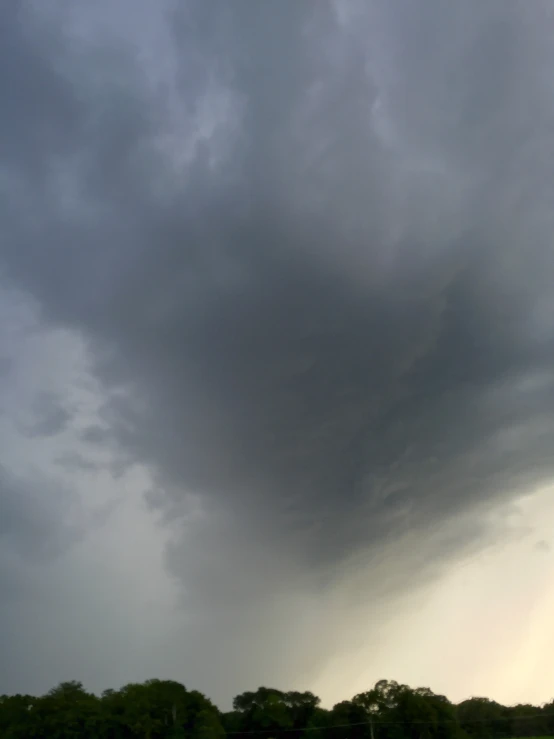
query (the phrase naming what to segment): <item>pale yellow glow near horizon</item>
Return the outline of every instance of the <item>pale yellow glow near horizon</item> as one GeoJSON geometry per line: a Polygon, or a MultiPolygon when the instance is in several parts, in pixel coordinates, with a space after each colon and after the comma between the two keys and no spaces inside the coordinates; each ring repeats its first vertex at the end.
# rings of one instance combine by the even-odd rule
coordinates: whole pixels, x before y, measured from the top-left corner
{"type": "MultiPolygon", "coordinates": [[[[326,704],[345,699],[372,686],[380,678],[393,679],[414,686],[427,686],[457,702],[472,696],[486,696],[506,704],[525,702],[540,704],[554,698],[554,687],[549,680],[554,662],[554,588],[554,487],[550,486],[520,500],[503,536],[493,545],[447,569],[445,575],[430,586],[389,607],[390,623],[382,628],[381,643],[361,647],[357,654],[330,664],[315,686],[326,704]]],[[[367,619],[378,617],[373,609],[367,619]]]]}

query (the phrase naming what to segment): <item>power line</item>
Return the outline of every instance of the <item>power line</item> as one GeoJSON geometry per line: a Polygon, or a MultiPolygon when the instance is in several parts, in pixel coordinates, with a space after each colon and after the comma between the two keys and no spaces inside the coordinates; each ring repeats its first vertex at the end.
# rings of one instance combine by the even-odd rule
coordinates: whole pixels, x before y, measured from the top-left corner
{"type": "Polygon", "coordinates": [[[526,715],[476,719],[464,721],[460,721],[457,719],[438,719],[434,721],[422,721],[418,720],[406,721],[393,721],[371,720],[340,724],[336,724],[329,726],[310,726],[302,728],[290,728],[280,729],[258,730],[238,731],[226,732],[227,736],[262,734],[272,734],[295,733],[309,731],[320,731],[361,726],[366,725],[381,726],[411,726],[420,725],[425,726],[434,725],[457,724],[471,725],[515,720],[519,721],[524,720],[532,720],[540,718],[554,718],[554,713],[544,713],[539,713],[526,715]]]}

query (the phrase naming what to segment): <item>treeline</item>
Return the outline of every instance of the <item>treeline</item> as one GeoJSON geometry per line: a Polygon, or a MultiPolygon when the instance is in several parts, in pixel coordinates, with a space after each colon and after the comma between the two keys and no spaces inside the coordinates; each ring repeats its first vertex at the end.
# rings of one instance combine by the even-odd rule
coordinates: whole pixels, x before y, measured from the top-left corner
{"type": "Polygon", "coordinates": [[[173,681],[150,680],[144,683],[130,684],[118,690],[106,690],[100,697],[87,692],[79,682],[65,682],[39,698],[28,695],[0,696],[0,739],[152,739],[223,739],[226,735],[256,739],[270,739],[281,736],[285,739],[501,739],[554,736],[554,702],[542,706],[524,705],[506,707],[486,698],[472,698],[457,705],[425,688],[413,688],[383,679],[371,689],[327,709],[321,708],[319,698],[310,692],[284,691],[262,687],[255,691],[242,693],[233,700],[233,711],[222,712],[204,695],[173,681]]]}

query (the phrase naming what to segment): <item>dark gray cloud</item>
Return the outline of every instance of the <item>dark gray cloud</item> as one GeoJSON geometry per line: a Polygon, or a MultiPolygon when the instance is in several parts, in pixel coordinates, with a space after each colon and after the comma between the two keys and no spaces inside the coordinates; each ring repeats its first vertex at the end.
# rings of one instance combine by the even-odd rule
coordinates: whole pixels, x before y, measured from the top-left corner
{"type": "Polygon", "coordinates": [[[41,392],[35,399],[32,409],[34,418],[30,426],[27,431],[31,436],[53,436],[63,431],[67,426],[72,416],[71,411],[65,406],[64,401],[55,394],[50,392],[41,392]]]}
{"type": "Polygon", "coordinates": [[[0,378],[5,378],[9,373],[12,367],[12,363],[10,359],[6,357],[2,356],[0,359],[0,378]]]}
{"type": "Polygon", "coordinates": [[[46,480],[41,481],[42,490],[37,491],[38,483],[27,480],[16,480],[4,470],[0,468],[0,542],[2,547],[10,549],[24,561],[45,562],[61,553],[79,537],[80,533],[78,526],[71,525],[68,521],[72,500],[68,492],[57,490],[53,495],[46,480]]]}
{"type": "MultiPolygon", "coordinates": [[[[334,9],[327,3],[191,3],[171,18],[176,64],[174,86],[185,111],[175,131],[181,146],[197,135],[195,154],[183,173],[158,146],[169,125],[172,99],[148,85],[129,48],[107,49],[105,39],[84,53],[66,43],[57,24],[27,11],[3,10],[0,84],[9,113],[1,121],[4,241],[1,255],[7,273],[40,301],[46,320],[74,328],[86,338],[108,398],[104,414],[107,428],[86,430],[88,441],[117,443],[128,456],[152,467],[169,520],[188,515],[199,498],[207,515],[172,546],[167,559],[201,609],[245,599],[262,600],[272,585],[296,571],[325,583],[351,555],[376,548],[414,529],[435,527],[461,513],[505,500],[552,477],[554,441],[551,208],[554,121],[549,73],[554,51],[543,24],[543,5],[508,2],[351,3],[334,9]],[[276,552],[287,552],[287,568],[272,564],[276,552]],[[203,554],[190,562],[196,546],[203,554]]],[[[475,534],[471,527],[441,546],[441,555],[456,551],[475,534]]]]}

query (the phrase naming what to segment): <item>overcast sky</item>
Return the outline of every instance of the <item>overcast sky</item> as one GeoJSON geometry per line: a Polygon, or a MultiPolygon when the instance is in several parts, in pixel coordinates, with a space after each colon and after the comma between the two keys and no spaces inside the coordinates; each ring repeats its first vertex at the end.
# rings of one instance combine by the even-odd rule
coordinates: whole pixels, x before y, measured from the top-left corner
{"type": "Polygon", "coordinates": [[[477,693],[508,702],[549,700],[552,688],[544,679],[554,659],[552,577],[554,573],[554,174],[554,7],[551,1],[225,0],[12,0],[0,14],[0,692],[43,692],[62,680],[77,679],[94,691],[152,677],[177,679],[227,707],[233,695],[261,684],[315,690],[328,706],[386,677],[429,687],[459,700],[477,693]]]}

